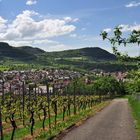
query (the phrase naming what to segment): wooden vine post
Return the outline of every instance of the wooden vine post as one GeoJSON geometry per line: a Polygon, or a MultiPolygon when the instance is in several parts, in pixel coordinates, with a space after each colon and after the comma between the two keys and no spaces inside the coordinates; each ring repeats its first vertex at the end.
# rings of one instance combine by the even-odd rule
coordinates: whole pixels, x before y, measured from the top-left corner
{"type": "Polygon", "coordinates": [[[76,115],[76,86],[77,82],[78,81],[74,80],[74,94],[73,92],[74,96],[74,100],[73,98],[74,102],[74,115],[76,115]]]}
{"type": "MultiPolygon", "coordinates": [[[[3,88],[4,86],[3,86],[3,80],[1,80],[1,84],[2,84],[2,98],[0,97],[1,100],[0,100],[0,134],[1,134],[1,137],[0,136],[1,140],[4,140],[4,135],[3,135],[3,125],[2,125],[2,105],[3,105],[4,101],[3,101],[3,94],[5,93],[3,91],[4,91],[4,88],[3,88]]],[[[1,95],[0,96],[1,96],[1,95]]]]}
{"type": "MultiPolygon", "coordinates": [[[[48,109],[48,116],[49,126],[49,130],[51,130],[51,122],[50,109],[50,98],[49,85],[48,80],[44,81],[46,82],[46,89],[47,95],[48,109]]],[[[51,134],[51,131],[50,132],[51,134]]]]}
{"type": "Polygon", "coordinates": [[[4,103],[4,80],[2,78],[2,106],[4,103]]]}
{"type": "Polygon", "coordinates": [[[0,136],[1,140],[5,139],[4,138],[3,133],[3,131],[2,118],[2,102],[1,100],[0,109],[0,130],[1,138],[0,136]]]}
{"type": "Polygon", "coordinates": [[[22,93],[23,91],[22,98],[22,105],[23,117],[23,125],[25,125],[25,113],[24,115],[25,111],[24,112],[25,108],[25,82],[23,80],[22,85],[22,93]]]}

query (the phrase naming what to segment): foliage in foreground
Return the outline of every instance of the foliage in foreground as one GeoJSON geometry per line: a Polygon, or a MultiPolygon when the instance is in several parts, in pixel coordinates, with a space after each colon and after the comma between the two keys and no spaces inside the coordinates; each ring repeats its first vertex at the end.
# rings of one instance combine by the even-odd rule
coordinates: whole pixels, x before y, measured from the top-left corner
{"type": "Polygon", "coordinates": [[[140,93],[140,69],[136,70],[134,70],[129,72],[127,76],[127,78],[130,80],[126,82],[125,85],[126,92],[130,94],[134,93],[135,94],[140,93]]]}
{"type": "Polygon", "coordinates": [[[101,35],[104,41],[106,39],[111,43],[113,50],[114,54],[120,59],[125,61],[129,61],[127,60],[131,57],[128,56],[128,54],[122,54],[122,53],[118,51],[117,46],[117,45],[119,46],[123,44],[125,46],[129,44],[135,44],[139,45],[140,43],[140,30],[136,30],[134,29],[130,34],[128,37],[124,37],[122,31],[123,27],[120,25],[116,27],[115,27],[113,31],[113,36],[109,37],[107,32],[105,31],[101,32],[101,35]]]}

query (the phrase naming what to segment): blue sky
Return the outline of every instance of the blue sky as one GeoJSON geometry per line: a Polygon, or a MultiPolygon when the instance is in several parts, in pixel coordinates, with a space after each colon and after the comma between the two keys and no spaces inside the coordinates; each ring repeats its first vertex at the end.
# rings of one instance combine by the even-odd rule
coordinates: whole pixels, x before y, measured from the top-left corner
{"type": "MultiPolygon", "coordinates": [[[[100,47],[107,50],[111,52],[112,51],[110,45],[107,41],[103,41],[99,35],[102,30],[106,30],[110,33],[116,25],[122,25],[124,34],[128,34],[134,29],[140,30],[140,20],[139,16],[140,10],[140,0],[136,1],[126,0],[116,0],[118,1],[110,0],[55,0],[0,0],[0,41],[4,41],[10,44],[15,46],[30,45],[35,47],[39,47],[47,51],[57,51],[62,50],[79,48],[86,47],[100,47]]],[[[119,47],[119,50],[123,52],[128,52],[129,55],[134,56],[140,54],[140,49],[136,45],[126,47],[119,47]]]]}

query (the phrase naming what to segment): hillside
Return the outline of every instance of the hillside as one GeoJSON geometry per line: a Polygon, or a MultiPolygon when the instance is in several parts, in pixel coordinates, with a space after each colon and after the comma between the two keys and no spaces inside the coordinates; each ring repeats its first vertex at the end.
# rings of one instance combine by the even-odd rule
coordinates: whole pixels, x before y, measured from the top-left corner
{"type": "Polygon", "coordinates": [[[136,68],[136,65],[130,62],[126,63],[121,63],[117,61],[116,56],[108,52],[107,51],[97,47],[90,47],[79,49],[72,50],[68,50],[56,52],[45,52],[45,51],[38,48],[30,47],[31,46],[14,47],[9,45],[8,43],[0,42],[0,66],[3,70],[4,69],[6,64],[6,67],[10,68],[15,69],[15,64],[18,64],[16,68],[19,69],[19,64],[24,64],[20,67],[24,69],[26,67],[34,65],[36,68],[37,64],[39,68],[42,67],[55,67],[60,68],[75,69],[90,70],[99,69],[107,71],[119,71],[131,69],[136,68]],[[28,64],[27,65],[27,66],[24,65],[28,64]]]}
{"type": "Polygon", "coordinates": [[[45,51],[38,48],[30,47],[31,46],[14,47],[9,45],[8,43],[0,42],[0,54],[1,58],[5,58],[6,57],[19,60],[30,60],[34,61],[36,58],[41,56],[42,55],[48,58],[78,58],[80,57],[85,58],[90,60],[99,61],[105,60],[106,61],[111,60],[109,61],[116,60],[116,57],[112,54],[108,52],[107,51],[97,47],[91,48],[85,48],[81,49],[69,50],[57,52],[45,52],[45,51]]]}
{"type": "Polygon", "coordinates": [[[27,53],[29,53],[35,55],[39,55],[43,53],[45,53],[45,51],[41,49],[37,48],[34,48],[30,46],[23,46],[16,48],[27,53]]]}
{"type": "Polygon", "coordinates": [[[7,58],[15,60],[24,61],[32,60],[36,59],[36,56],[33,54],[27,52],[23,50],[17,49],[19,48],[13,47],[11,46],[7,43],[0,42],[0,58],[2,59],[6,59],[7,58]]]}
{"type": "Polygon", "coordinates": [[[83,57],[89,59],[89,60],[100,61],[104,60],[105,61],[111,61],[116,60],[116,56],[110,53],[105,50],[102,49],[98,47],[90,47],[85,48],[72,50],[68,50],[57,52],[50,52],[48,53],[47,51],[47,55],[50,57],[59,58],[76,58],[83,57]]]}

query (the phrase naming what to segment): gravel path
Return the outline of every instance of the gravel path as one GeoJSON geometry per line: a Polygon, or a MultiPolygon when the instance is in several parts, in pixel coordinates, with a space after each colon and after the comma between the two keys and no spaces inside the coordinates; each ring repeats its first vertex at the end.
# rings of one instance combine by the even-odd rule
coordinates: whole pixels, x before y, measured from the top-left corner
{"type": "Polygon", "coordinates": [[[83,124],[69,132],[66,136],[64,136],[62,140],[136,140],[136,136],[134,126],[132,117],[128,105],[128,100],[126,99],[115,99],[110,105],[100,112],[98,113],[93,117],[92,117],[89,119],[83,124]]]}

